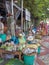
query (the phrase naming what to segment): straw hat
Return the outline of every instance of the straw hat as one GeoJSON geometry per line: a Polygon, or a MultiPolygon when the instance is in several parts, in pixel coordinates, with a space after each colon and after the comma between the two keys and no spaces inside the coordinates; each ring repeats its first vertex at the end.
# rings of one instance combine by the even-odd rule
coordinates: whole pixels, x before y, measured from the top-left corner
{"type": "Polygon", "coordinates": [[[18,35],[21,37],[24,35],[20,34],[18,35]]]}

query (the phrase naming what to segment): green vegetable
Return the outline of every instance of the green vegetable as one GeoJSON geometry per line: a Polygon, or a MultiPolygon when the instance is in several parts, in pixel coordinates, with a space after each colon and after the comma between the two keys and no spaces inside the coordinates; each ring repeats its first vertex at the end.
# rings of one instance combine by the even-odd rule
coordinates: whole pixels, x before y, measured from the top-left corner
{"type": "Polygon", "coordinates": [[[6,47],[7,52],[8,51],[12,51],[13,47],[11,46],[7,46],[9,47],[6,47]]]}
{"type": "Polygon", "coordinates": [[[2,45],[1,48],[6,49],[6,46],[4,45],[2,45]]]}
{"type": "Polygon", "coordinates": [[[25,65],[24,62],[17,59],[13,59],[9,60],[9,62],[5,65],[25,65]]]}

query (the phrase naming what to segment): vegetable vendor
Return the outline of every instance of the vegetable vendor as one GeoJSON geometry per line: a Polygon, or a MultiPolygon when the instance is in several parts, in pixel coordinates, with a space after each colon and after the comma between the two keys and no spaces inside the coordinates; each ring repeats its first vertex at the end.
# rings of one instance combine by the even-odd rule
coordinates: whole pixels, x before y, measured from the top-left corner
{"type": "Polygon", "coordinates": [[[27,41],[30,45],[34,39],[34,37],[32,31],[29,31],[28,38],[27,36],[27,41]]]}
{"type": "Polygon", "coordinates": [[[19,39],[18,37],[19,41],[19,44],[23,44],[22,45],[26,43],[26,40],[22,34],[19,34],[19,39]]]}

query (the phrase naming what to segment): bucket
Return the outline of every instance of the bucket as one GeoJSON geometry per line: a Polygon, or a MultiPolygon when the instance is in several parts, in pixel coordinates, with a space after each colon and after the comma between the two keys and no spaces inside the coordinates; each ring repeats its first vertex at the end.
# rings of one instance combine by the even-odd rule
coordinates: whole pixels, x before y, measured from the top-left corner
{"type": "Polygon", "coordinates": [[[27,65],[34,65],[35,63],[36,55],[35,54],[33,55],[25,55],[24,53],[24,63],[27,65]]]}

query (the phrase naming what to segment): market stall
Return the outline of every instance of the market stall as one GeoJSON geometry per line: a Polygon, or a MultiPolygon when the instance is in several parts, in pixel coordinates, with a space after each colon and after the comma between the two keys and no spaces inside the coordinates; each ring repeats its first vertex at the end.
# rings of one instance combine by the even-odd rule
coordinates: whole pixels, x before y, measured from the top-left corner
{"type": "Polygon", "coordinates": [[[7,51],[3,49],[0,48],[1,57],[2,57],[6,54],[14,55],[18,55],[20,61],[21,59],[21,52],[19,51],[7,51]]]}
{"type": "Polygon", "coordinates": [[[8,59],[13,58],[14,58],[15,54],[17,57],[17,54],[19,58],[17,59],[22,60],[22,56],[23,56],[23,60],[25,64],[31,65],[35,64],[36,62],[36,58],[39,53],[40,55],[41,45],[40,46],[41,38],[42,38],[39,34],[39,37],[37,33],[35,36],[30,36],[33,34],[30,33],[28,38],[25,39],[23,36],[22,31],[20,36],[20,31],[19,34],[15,36],[7,35],[7,37],[5,38],[7,38],[5,42],[1,42],[2,44],[0,47],[0,54],[2,58],[10,58],[8,59]],[[30,43],[28,43],[29,40],[30,43]],[[18,40],[18,45],[17,43],[18,40]],[[29,61],[26,61],[27,60],[29,61]],[[30,64],[30,63],[31,63],[32,64],[30,64]]]}

